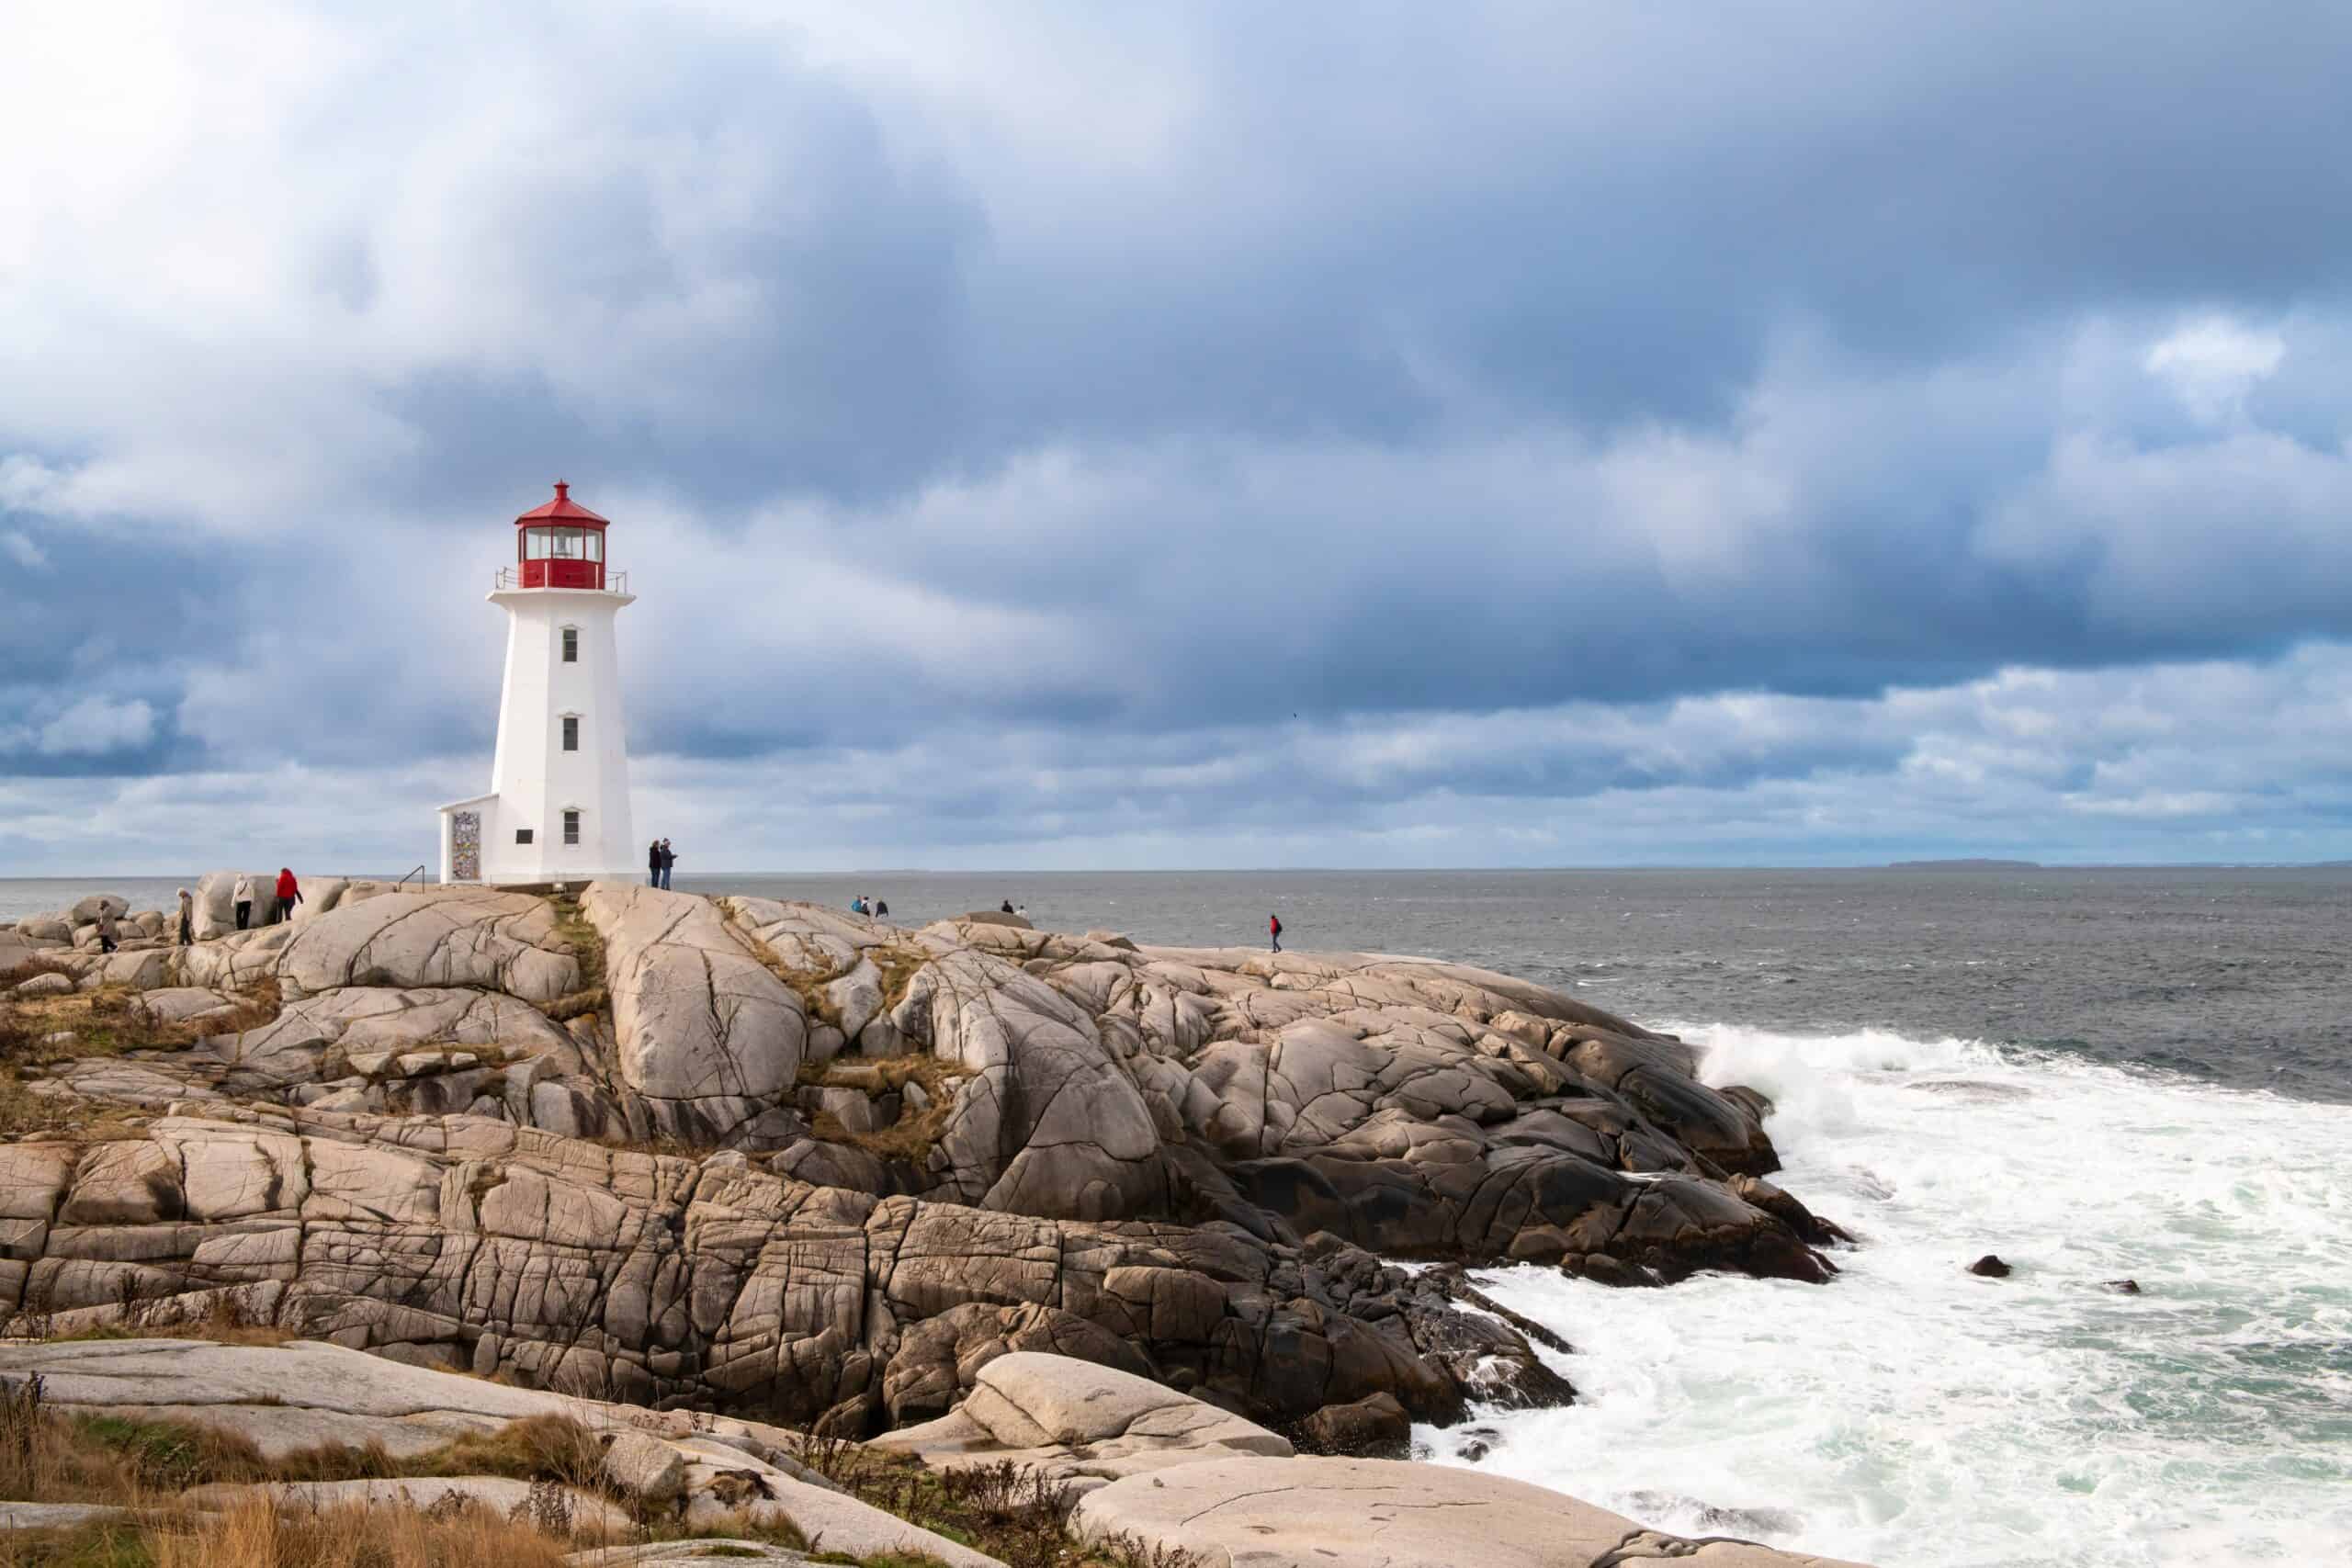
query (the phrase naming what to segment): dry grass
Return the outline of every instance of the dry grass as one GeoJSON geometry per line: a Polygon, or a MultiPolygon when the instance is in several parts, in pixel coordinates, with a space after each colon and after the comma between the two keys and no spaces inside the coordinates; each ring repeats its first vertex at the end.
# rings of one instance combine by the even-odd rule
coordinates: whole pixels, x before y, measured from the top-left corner
{"type": "Polygon", "coordinates": [[[276,980],[271,977],[242,991],[232,1010],[198,1021],[161,1021],[142,1005],[141,993],[129,986],[108,985],[88,992],[0,1003],[0,1061],[16,1066],[124,1054],[135,1051],[177,1051],[213,1036],[241,1032],[265,1025],[277,1017],[282,1004],[276,980]],[[73,1041],[54,1045],[46,1043],[48,1035],[70,1032],[73,1041]]]}
{"type": "Polygon", "coordinates": [[[922,1112],[902,1113],[891,1126],[871,1133],[851,1132],[828,1111],[812,1118],[811,1134],[820,1140],[851,1145],[888,1160],[902,1161],[921,1169],[948,1122],[960,1080],[972,1076],[968,1069],[923,1054],[804,1067],[799,1077],[804,1084],[865,1089],[869,1094],[900,1091],[910,1082],[921,1085],[931,1101],[922,1112]]]}
{"type": "Polygon", "coordinates": [[[914,974],[929,962],[932,955],[923,950],[905,944],[895,942],[867,950],[865,956],[875,964],[880,975],[883,996],[882,1010],[887,1013],[903,1002],[914,974]]]}
{"type": "MultiPolygon", "coordinates": [[[[1068,1534],[1068,1523],[1078,1495],[1035,1469],[1010,1462],[956,1470],[933,1470],[909,1456],[879,1452],[844,1439],[814,1436],[803,1438],[797,1458],[861,1500],[1003,1562],[1011,1568],[1207,1568],[1197,1555],[1123,1539],[1080,1547],[1068,1534]]],[[[865,1559],[867,1568],[892,1562],[921,1563],[924,1559],[865,1559]]]]}
{"type": "Polygon", "coordinates": [[[187,1529],[155,1528],[147,1534],[148,1560],[156,1568],[563,1568],[567,1545],[527,1519],[514,1518],[475,1504],[426,1509],[343,1506],[299,1514],[282,1513],[266,1502],[254,1499],[187,1529]]]}
{"type": "Polygon", "coordinates": [[[9,1142],[52,1139],[83,1145],[145,1135],[143,1121],[148,1112],[136,1106],[88,1100],[69,1093],[36,1093],[23,1081],[13,1065],[0,1060],[0,1141],[9,1142]]]}
{"type": "Polygon", "coordinates": [[[75,972],[64,963],[40,953],[31,957],[8,969],[0,970],[0,991],[5,991],[25,981],[45,974],[59,974],[74,979],[75,972]]]}
{"type": "Polygon", "coordinates": [[[559,1023],[585,1014],[609,1012],[609,999],[606,988],[606,958],[604,940],[582,912],[576,895],[568,893],[547,896],[556,917],[556,934],[565,942],[578,964],[581,978],[580,989],[545,1004],[539,1010],[559,1023]]]}

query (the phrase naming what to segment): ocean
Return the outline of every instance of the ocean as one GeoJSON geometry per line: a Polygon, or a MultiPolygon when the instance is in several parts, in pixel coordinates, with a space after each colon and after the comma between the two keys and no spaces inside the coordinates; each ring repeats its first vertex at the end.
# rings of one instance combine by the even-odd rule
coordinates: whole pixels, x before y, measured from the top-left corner
{"type": "MultiPolygon", "coordinates": [[[[1709,1277],[1660,1292],[1615,1292],[1529,1267],[1482,1271],[1491,1292],[1564,1334],[1577,1352],[1555,1359],[1584,1397],[1559,1412],[1482,1412],[1473,1427],[1416,1434],[1430,1457],[1538,1481],[1687,1534],[1729,1534],[1895,1568],[2136,1568],[2156,1564],[2352,1563],[2352,870],[998,874],[680,877],[679,887],[846,903],[857,892],[886,898],[901,924],[1014,901],[1038,924],[1170,944],[1257,944],[1278,911],[1289,947],[1432,953],[1541,980],[1703,1046],[1707,1078],[1770,1094],[1785,1186],[1860,1238],[1828,1287],[1709,1277]],[[1986,1251],[2015,1266],[2003,1281],[1963,1271],[1986,1251]]],[[[52,908],[95,884],[0,882],[0,919],[52,908]]],[[[162,907],[181,879],[109,884],[141,907],[162,907]]]]}

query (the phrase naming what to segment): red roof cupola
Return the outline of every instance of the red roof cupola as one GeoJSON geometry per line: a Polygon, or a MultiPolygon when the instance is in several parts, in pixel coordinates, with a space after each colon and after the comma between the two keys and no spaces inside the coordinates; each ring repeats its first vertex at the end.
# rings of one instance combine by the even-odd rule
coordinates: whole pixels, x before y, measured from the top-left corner
{"type": "Polygon", "coordinates": [[[608,520],[571,500],[567,481],[559,480],[554,483],[555,496],[553,500],[517,517],[517,525],[526,525],[535,522],[575,522],[600,527],[609,526],[608,520]]]}
{"type": "Polygon", "coordinates": [[[567,482],[558,480],[553,500],[517,517],[517,556],[522,587],[603,590],[605,586],[605,535],[609,521],[571,499],[567,482]]]}

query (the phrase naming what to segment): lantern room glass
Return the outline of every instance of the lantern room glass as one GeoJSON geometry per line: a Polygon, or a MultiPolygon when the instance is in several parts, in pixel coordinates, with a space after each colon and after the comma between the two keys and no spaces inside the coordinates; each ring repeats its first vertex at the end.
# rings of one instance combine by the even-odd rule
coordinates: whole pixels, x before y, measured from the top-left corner
{"type": "Polygon", "coordinates": [[[522,558],[526,561],[553,559],[603,562],[603,530],[573,527],[531,526],[524,530],[522,558]]]}

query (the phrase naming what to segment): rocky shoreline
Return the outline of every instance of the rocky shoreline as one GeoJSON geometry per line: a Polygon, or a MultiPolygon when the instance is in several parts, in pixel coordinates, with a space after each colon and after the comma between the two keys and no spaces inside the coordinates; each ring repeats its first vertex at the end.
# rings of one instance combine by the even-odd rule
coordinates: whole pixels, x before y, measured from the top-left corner
{"type": "Polygon", "coordinates": [[[659,1412],[697,1410],[856,1439],[967,1416],[992,1364],[1044,1353],[1124,1373],[1302,1445],[1411,1420],[1453,1424],[1475,1404],[1558,1404],[1574,1393],[1459,1269],[1531,1260],[1612,1284],[1659,1285],[1704,1269],[1825,1282],[1838,1231],[1763,1179],[1778,1167],[1756,1094],[1700,1084],[1690,1047],[1541,987],[1466,966],[1388,955],[1151,948],[1110,931],[1071,936],[979,914],[910,931],[830,908],[596,883],[571,896],[321,884],[289,924],[225,931],[224,872],[203,879],[192,947],[140,935],[111,956],[90,952],[85,906],[0,932],[12,1084],[0,1159],[0,1303],[19,1336],[204,1319],[232,1294],[241,1318],[391,1360],[659,1412]]]}

